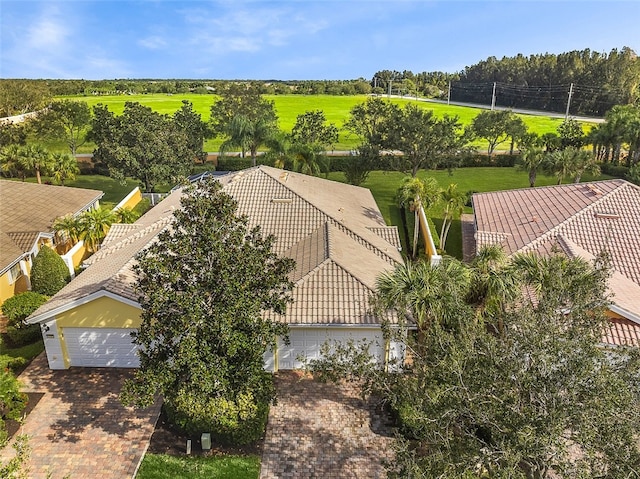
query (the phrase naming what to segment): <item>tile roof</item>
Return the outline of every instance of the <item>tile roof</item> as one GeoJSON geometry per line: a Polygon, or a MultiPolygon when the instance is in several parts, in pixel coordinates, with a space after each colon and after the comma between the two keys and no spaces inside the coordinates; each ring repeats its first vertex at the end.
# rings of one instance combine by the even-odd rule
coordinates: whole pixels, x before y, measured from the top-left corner
{"type": "Polygon", "coordinates": [[[2,248],[0,252],[0,270],[5,268],[15,261],[18,256],[31,250],[39,234],[50,232],[55,219],[66,214],[77,214],[93,204],[103,196],[102,192],[95,190],[4,180],[0,180],[0,232],[2,248]],[[13,243],[15,247],[9,248],[9,240],[13,243]],[[20,253],[16,254],[19,248],[20,253]]]}
{"type": "MultiPolygon", "coordinates": [[[[378,321],[369,312],[369,298],[375,285],[375,278],[382,271],[402,261],[398,248],[397,229],[386,227],[370,190],[268,167],[261,166],[219,178],[225,190],[238,201],[238,213],[248,215],[251,225],[260,225],[264,234],[272,234],[277,238],[274,247],[277,253],[296,259],[296,269],[290,276],[294,283],[293,302],[285,315],[276,318],[291,324],[338,324],[361,325],[373,324],[378,321]]],[[[181,190],[176,190],[132,225],[117,225],[101,249],[86,262],[90,266],[31,316],[31,320],[37,321],[45,318],[55,310],[98,291],[107,291],[135,301],[133,265],[135,254],[151,242],[173,220],[173,211],[180,206],[181,190]]]]}
{"type": "Polygon", "coordinates": [[[559,249],[569,255],[592,259],[604,250],[610,254],[613,270],[609,285],[614,303],[635,318],[640,318],[640,187],[623,180],[607,180],[596,182],[473,194],[475,224],[475,236],[477,248],[490,244],[501,244],[509,255],[518,252],[534,251],[543,254],[559,249]]]}

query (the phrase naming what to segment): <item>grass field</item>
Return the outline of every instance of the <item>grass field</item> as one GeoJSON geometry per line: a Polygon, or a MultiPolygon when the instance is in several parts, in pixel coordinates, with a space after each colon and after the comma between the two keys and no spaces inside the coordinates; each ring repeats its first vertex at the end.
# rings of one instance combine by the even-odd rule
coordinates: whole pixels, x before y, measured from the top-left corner
{"type": "Polygon", "coordinates": [[[207,457],[191,456],[177,457],[160,454],[146,454],[135,479],[194,479],[198,478],[219,479],[258,479],[260,467],[260,458],[256,456],[213,456],[207,457]]]}
{"type": "MultiPolygon", "coordinates": [[[[351,109],[357,104],[366,101],[367,96],[295,95],[266,95],[267,99],[273,100],[279,119],[279,127],[285,131],[290,131],[298,115],[310,110],[322,110],[329,121],[341,129],[338,143],[334,146],[336,150],[349,150],[354,148],[358,142],[357,138],[342,129],[351,109]]],[[[138,102],[164,114],[172,114],[180,108],[183,100],[188,100],[193,104],[194,110],[201,114],[203,120],[208,121],[211,106],[218,97],[211,95],[183,94],[169,95],[163,94],[149,95],[83,96],[63,98],[86,101],[91,107],[100,103],[105,105],[116,114],[121,114],[127,101],[138,102]]],[[[467,126],[482,109],[403,99],[392,99],[391,101],[399,104],[416,103],[422,108],[433,110],[435,115],[457,115],[463,125],[467,126]]],[[[530,130],[539,134],[556,131],[562,120],[542,116],[520,115],[530,130]]],[[[218,151],[222,139],[214,139],[205,141],[205,151],[218,151]]],[[[63,142],[48,145],[49,149],[65,151],[67,147],[63,142]]],[[[82,146],[80,152],[91,152],[94,148],[93,144],[88,143],[82,146]]],[[[486,148],[486,141],[476,141],[473,145],[482,150],[486,148]]],[[[506,149],[510,145],[502,144],[498,148],[506,149]]]]}

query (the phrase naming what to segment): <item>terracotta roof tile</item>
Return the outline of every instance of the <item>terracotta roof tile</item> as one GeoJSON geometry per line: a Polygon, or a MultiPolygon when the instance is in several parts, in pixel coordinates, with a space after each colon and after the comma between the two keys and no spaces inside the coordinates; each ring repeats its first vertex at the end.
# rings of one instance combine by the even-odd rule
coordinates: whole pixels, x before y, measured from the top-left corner
{"type": "Polygon", "coordinates": [[[635,316],[640,317],[640,187],[623,180],[608,180],[597,182],[474,194],[473,199],[477,248],[490,244],[500,243],[508,254],[525,251],[535,251],[544,255],[558,247],[566,253],[592,259],[604,250],[610,254],[614,272],[609,284],[615,303],[635,316]]]}

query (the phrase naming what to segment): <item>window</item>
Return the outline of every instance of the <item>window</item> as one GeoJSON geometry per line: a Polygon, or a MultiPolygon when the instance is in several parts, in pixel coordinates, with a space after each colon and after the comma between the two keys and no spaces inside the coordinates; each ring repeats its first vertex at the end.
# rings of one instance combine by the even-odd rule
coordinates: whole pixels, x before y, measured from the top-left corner
{"type": "Polygon", "coordinates": [[[19,262],[10,268],[9,273],[9,277],[10,283],[14,283],[23,275],[21,267],[19,262]]]}

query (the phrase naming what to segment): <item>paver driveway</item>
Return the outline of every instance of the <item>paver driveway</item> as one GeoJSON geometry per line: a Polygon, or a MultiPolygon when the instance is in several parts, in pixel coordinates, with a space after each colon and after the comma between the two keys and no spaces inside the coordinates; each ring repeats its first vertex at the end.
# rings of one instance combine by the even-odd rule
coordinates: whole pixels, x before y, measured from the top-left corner
{"type": "Polygon", "coordinates": [[[316,478],[365,478],[369,479],[386,477],[382,461],[390,458],[392,437],[387,418],[378,411],[373,402],[360,400],[357,389],[352,385],[321,384],[296,372],[280,372],[277,377],[278,403],[271,407],[264,446],[260,479],[285,478],[307,479],[316,478]]]}
{"type": "MultiPolygon", "coordinates": [[[[133,476],[149,443],[160,411],[159,401],[152,407],[140,411],[123,407],[117,398],[123,382],[133,371],[118,369],[78,368],[60,371],[50,371],[44,353],[35,359],[19,378],[26,392],[42,393],[38,403],[28,416],[23,429],[30,438],[31,453],[29,477],[36,479],[48,477],[55,479],[67,476],[71,479],[102,477],[113,479],[129,478],[133,476]]],[[[4,456],[12,453],[13,449],[9,445],[0,453],[4,456]]]]}

